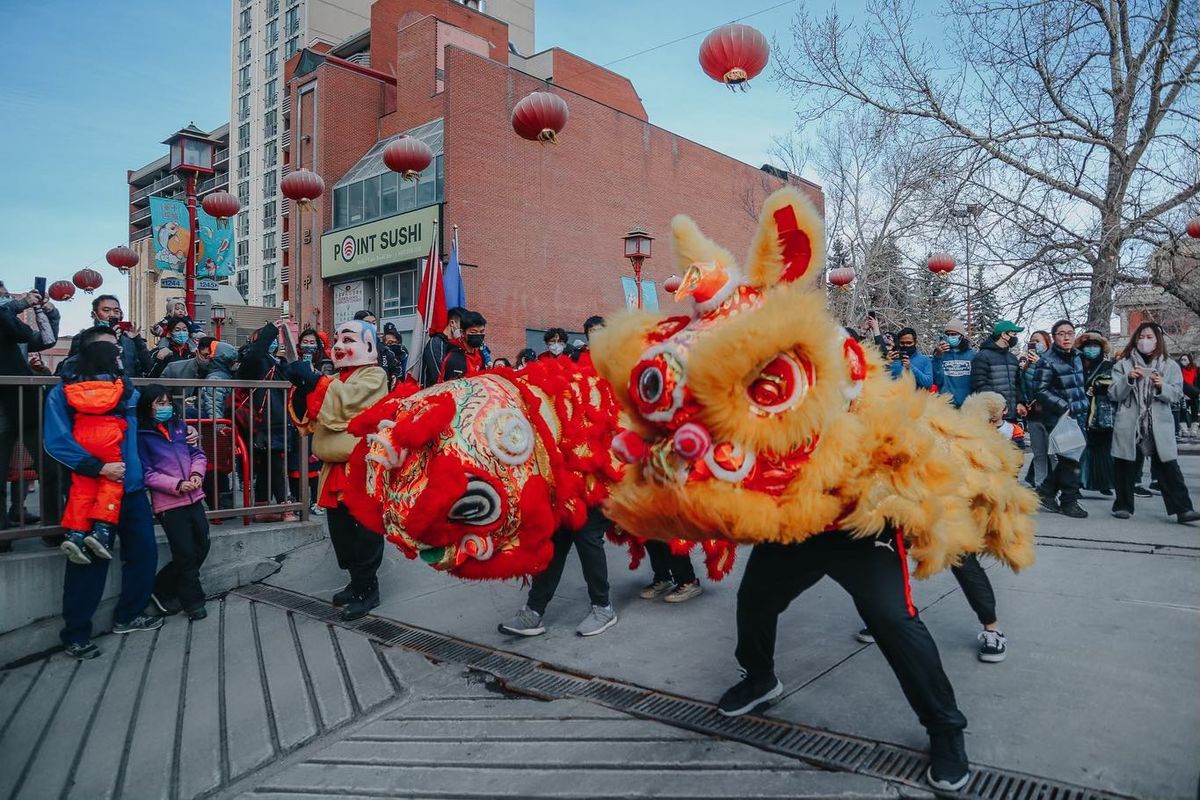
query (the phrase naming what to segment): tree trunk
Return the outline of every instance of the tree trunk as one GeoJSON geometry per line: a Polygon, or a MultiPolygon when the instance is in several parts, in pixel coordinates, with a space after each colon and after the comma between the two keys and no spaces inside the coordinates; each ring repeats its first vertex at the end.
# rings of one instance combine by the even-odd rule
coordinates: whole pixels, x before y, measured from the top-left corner
{"type": "Polygon", "coordinates": [[[1119,265],[1120,245],[1119,230],[1121,223],[1120,216],[1102,216],[1098,250],[1093,266],[1093,272],[1089,298],[1087,326],[1106,334],[1109,330],[1115,302],[1114,293],[1119,265]]]}

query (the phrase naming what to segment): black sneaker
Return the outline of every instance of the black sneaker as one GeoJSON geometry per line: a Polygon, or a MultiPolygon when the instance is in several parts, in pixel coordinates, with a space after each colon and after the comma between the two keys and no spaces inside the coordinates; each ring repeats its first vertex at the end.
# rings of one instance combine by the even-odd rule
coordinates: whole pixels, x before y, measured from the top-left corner
{"type": "Polygon", "coordinates": [[[348,604],[354,597],[354,590],[349,584],[346,587],[334,594],[331,600],[331,604],[336,607],[342,607],[348,604]]]}
{"type": "Polygon", "coordinates": [[[1040,510],[1049,513],[1059,513],[1059,507],[1053,498],[1045,495],[1039,495],[1040,499],[1040,510]]]}
{"type": "Polygon", "coordinates": [[[1114,491],[1111,489],[1102,489],[1097,491],[1104,497],[1110,497],[1114,496],[1114,491]]]}
{"type": "Polygon", "coordinates": [[[137,615],[134,619],[124,623],[114,623],[112,631],[115,634],[126,634],[134,632],[152,631],[162,627],[163,617],[143,615],[137,615]]]}
{"type": "Polygon", "coordinates": [[[366,616],[371,610],[380,605],[379,593],[377,587],[367,592],[357,594],[344,606],[341,616],[341,621],[352,621],[366,616]]]}
{"type": "Polygon", "coordinates": [[[984,629],[978,636],[980,644],[978,655],[979,660],[986,663],[998,663],[1004,661],[1006,657],[1006,638],[1002,632],[984,629]]]}
{"type": "Polygon", "coordinates": [[[65,651],[66,655],[81,661],[93,659],[101,655],[100,649],[90,641],[78,643],[73,643],[66,646],[65,651]]]}
{"type": "Polygon", "coordinates": [[[1136,485],[1133,490],[1134,496],[1146,498],[1154,496],[1152,492],[1140,485],[1136,485]]]}
{"type": "Polygon", "coordinates": [[[1193,510],[1186,511],[1176,515],[1177,522],[1180,524],[1188,524],[1193,522],[1200,521],[1200,512],[1193,510]]]}
{"type": "Polygon", "coordinates": [[[782,683],[772,674],[764,678],[753,678],[748,675],[724,693],[718,703],[718,710],[723,715],[731,717],[746,714],[779,697],[783,690],[782,683]]]}
{"type": "Polygon", "coordinates": [[[208,615],[204,604],[197,607],[186,611],[185,612],[189,620],[194,622],[206,619],[208,615]]]}
{"type": "Polygon", "coordinates": [[[855,635],[855,639],[859,642],[865,644],[875,644],[875,638],[867,627],[862,627],[855,635]]]}
{"type": "Polygon", "coordinates": [[[1060,506],[1059,512],[1065,516],[1078,519],[1087,518],[1089,514],[1076,502],[1071,503],[1060,506]]]}
{"type": "Polygon", "coordinates": [[[1161,487],[1158,481],[1153,481],[1149,484],[1148,489],[1153,493],[1161,493],[1161,487]]]}
{"type": "Polygon", "coordinates": [[[154,607],[161,616],[170,616],[180,612],[182,607],[178,599],[164,594],[152,593],[151,600],[154,607]]]}
{"type": "Polygon", "coordinates": [[[966,785],[969,779],[969,765],[965,750],[963,734],[960,730],[949,733],[930,734],[930,764],[926,772],[926,781],[937,790],[951,792],[958,791],[966,785]]]}

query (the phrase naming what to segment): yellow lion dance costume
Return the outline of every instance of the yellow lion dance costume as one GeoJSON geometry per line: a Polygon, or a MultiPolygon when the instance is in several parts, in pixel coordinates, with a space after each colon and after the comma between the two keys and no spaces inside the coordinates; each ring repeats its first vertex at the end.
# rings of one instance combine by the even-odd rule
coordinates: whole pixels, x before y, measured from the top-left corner
{"type": "Polygon", "coordinates": [[[632,311],[613,318],[592,340],[592,355],[599,372],[614,388],[632,427],[613,441],[618,455],[630,465],[605,506],[612,521],[640,536],[702,540],[718,535],[743,543],[797,543],[822,531],[845,530],[858,537],[874,537],[889,527],[902,530],[918,577],[927,577],[955,563],[965,553],[988,552],[1016,571],[1034,562],[1032,514],[1037,498],[1015,480],[1022,455],[1000,436],[981,411],[958,411],[938,396],[916,390],[910,380],[891,380],[876,352],[867,352],[828,314],[819,284],[823,271],[824,236],[821,218],[797,190],[785,187],[768,198],[744,270],[729,253],[703,236],[690,218],[675,217],[672,228],[676,258],[684,274],[675,299],[691,301],[691,314],[664,318],[632,311]]]}

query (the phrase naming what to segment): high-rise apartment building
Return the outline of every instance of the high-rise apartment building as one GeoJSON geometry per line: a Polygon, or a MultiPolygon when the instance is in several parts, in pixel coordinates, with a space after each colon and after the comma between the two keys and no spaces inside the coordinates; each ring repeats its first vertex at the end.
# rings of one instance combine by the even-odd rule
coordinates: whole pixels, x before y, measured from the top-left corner
{"type": "MultiPolygon", "coordinates": [[[[282,285],[289,279],[282,255],[289,244],[282,220],[288,209],[278,192],[279,181],[287,174],[291,109],[284,88],[284,65],[293,54],[306,47],[346,49],[345,58],[369,66],[369,52],[355,53],[354,41],[371,28],[371,0],[232,0],[231,53],[230,191],[238,197],[242,206],[236,222],[237,262],[236,284],[249,304],[283,307],[282,285]]],[[[534,0],[461,0],[463,4],[509,23],[512,45],[527,54],[532,52],[534,31],[534,0]]]]}

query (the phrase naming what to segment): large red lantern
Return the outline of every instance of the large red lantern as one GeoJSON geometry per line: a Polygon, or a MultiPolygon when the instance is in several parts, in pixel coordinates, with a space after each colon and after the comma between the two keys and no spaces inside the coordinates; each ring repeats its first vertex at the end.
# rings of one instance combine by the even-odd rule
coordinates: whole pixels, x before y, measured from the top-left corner
{"type": "Polygon", "coordinates": [[[929,271],[940,277],[944,277],[955,269],[956,262],[953,256],[944,251],[931,254],[928,259],[927,266],[929,271]]]}
{"type": "Polygon", "coordinates": [[[90,294],[102,285],[103,279],[100,273],[90,268],[85,268],[76,272],[73,277],[73,284],[81,289],[86,293],[90,294]]]}
{"type": "Polygon", "coordinates": [[[132,267],[136,266],[139,260],[138,254],[132,249],[125,245],[122,245],[111,248],[106,254],[106,259],[109,264],[123,273],[127,273],[132,267]]]}
{"type": "Polygon", "coordinates": [[[57,302],[61,302],[69,300],[74,296],[76,289],[75,285],[69,281],[63,280],[58,280],[51,284],[48,289],[48,295],[50,299],[57,302]]]}
{"type": "Polygon", "coordinates": [[[1195,216],[1187,223],[1186,231],[1189,237],[1200,239],[1200,216],[1195,216]]]}
{"type": "Polygon", "coordinates": [[[383,150],[383,160],[390,170],[399,173],[404,179],[414,181],[418,179],[420,175],[432,162],[435,156],[431,148],[423,141],[413,137],[406,136],[389,143],[383,150]]]}
{"type": "Polygon", "coordinates": [[[240,202],[233,194],[226,192],[215,192],[203,197],[202,206],[205,212],[216,218],[218,225],[226,228],[229,219],[237,214],[240,209],[240,202]]]}
{"type": "Polygon", "coordinates": [[[287,175],[280,183],[279,189],[285,197],[298,203],[301,208],[309,210],[313,209],[313,201],[320,197],[324,192],[325,186],[324,180],[314,172],[301,169],[287,175]]]}
{"type": "Polygon", "coordinates": [[[828,274],[828,280],[831,285],[844,290],[852,283],[855,277],[855,270],[850,267],[838,267],[830,270],[828,274]]]}
{"type": "Polygon", "coordinates": [[[533,92],[521,100],[513,110],[511,121],[514,131],[523,138],[533,141],[557,143],[557,136],[566,125],[569,114],[566,102],[559,96],[549,92],[533,92]]]}
{"type": "Polygon", "coordinates": [[[726,84],[732,90],[758,75],[767,65],[769,57],[769,45],[764,35],[752,27],[742,24],[728,24],[713,30],[702,42],[699,52],[699,61],[705,73],[714,80],[726,84]]]}

